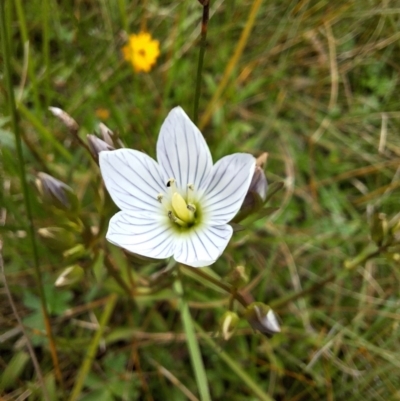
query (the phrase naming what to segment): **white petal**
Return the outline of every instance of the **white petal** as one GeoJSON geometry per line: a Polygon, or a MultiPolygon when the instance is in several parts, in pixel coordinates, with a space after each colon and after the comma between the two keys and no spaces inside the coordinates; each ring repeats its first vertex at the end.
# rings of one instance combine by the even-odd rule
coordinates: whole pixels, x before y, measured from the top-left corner
{"type": "Polygon", "coordinates": [[[219,257],[225,249],[232,235],[232,227],[228,225],[222,225],[218,226],[205,226],[193,229],[192,231],[181,236],[179,246],[177,245],[174,255],[175,260],[180,263],[194,267],[204,267],[213,264],[219,257]]]}
{"type": "Polygon", "coordinates": [[[157,200],[157,195],[166,191],[164,182],[159,165],[152,159],[144,153],[135,150],[127,149],[120,149],[111,151],[104,151],[100,153],[99,162],[101,173],[107,189],[116,205],[122,210],[131,211],[145,211],[160,214],[161,205],[157,200]]]}
{"type": "Polygon", "coordinates": [[[158,259],[163,259],[172,256],[177,242],[177,235],[168,222],[168,218],[151,219],[146,214],[136,213],[134,215],[128,212],[118,212],[110,221],[108,231],[106,237],[108,241],[129,251],[140,255],[158,259]]]}
{"type": "Polygon", "coordinates": [[[207,224],[226,224],[236,215],[242,204],[249,187],[255,168],[255,158],[249,154],[239,153],[221,158],[214,166],[211,174],[211,178],[205,194],[200,203],[204,214],[204,218],[207,224]]]}
{"type": "Polygon", "coordinates": [[[212,158],[208,147],[201,133],[185,113],[180,107],[176,107],[171,111],[162,125],[157,145],[157,158],[160,165],[165,172],[165,179],[174,178],[179,189],[184,194],[188,184],[193,184],[196,191],[203,189],[207,181],[207,179],[212,167],[212,158]]]}

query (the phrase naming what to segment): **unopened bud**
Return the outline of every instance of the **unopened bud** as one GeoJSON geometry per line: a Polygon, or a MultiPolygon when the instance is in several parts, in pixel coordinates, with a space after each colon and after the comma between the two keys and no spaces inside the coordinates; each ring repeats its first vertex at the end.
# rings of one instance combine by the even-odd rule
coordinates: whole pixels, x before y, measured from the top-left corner
{"type": "Polygon", "coordinates": [[[37,176],[36,184],[39,191],[45,204],[49,205],[61,210],[72,212],[76,212],[79,206],[79,202],[77,197],[73,190],[69,186],[49,175],[40,171],[37,176]]]}
{"type": "Polygon", "coordinates": [[[250,215],[259,211],[265,202],[268,185],[264,172],[262,168],[256,165],[250,185],[244,200],[242,204],[238,213],[233,220],[235,222],[239,222],[241,221],[250,215]]]}
{"type": "Polygon", "coordinates": [[[113,147],[114,147],[114,144],[112,139],[114,135],[114,134],[104,123],[100,123],[99,126],[100,133],[104,141],[109,145],[113,147]]]}
{"type": "Polygon", "coordinates": [[[74,265],[64,269],[64,271],[60,274],[55,282],[55,286],[58,287],[70,286],[78,282],[82,279],[84,275],[84,271],[82,267],[78,265],[74,265]]]}
{"type": "Polygon", "coordinates": [[[241,265],[235,267],[232,271],[228,273],[225,280],[234,287],[236,288],[240,288],[247,284],[249,280],[245,267],[241,265]]]}
{"type": "Polygon", "coordinates": [[[385,213],[373,213],[371,217],[370,230],[370,234],[372,241],[373,241],[379,246],[381,246],[385,239],[386,239],[388,231],[388,224],[385,213]]]}
{"type": "Polygon", "coordinates": [[[67,113],[63,110],[57,107],[49,107],[49,109],[52,113],[55,116],[66,126],[68,130],[74,134],[78,133],[79,127],[79,126],[77,122],[67,113]]]}
{"type": "Polygon", "coordinates": [[[88,144],[90,151],[96,160],[98,160],[98,156],[101,151],[105,151],[114,150],[115,148],[99,138],[94,135],[87,135],[88,144]]]}
{"type": "Polygon", "coordinates": [[[267,152],[263,152],[258,158],[257,156],[256,162],[256,166],[262,168],[263,170],[265,166],[267,161],[268,155],[268,153],[267,152]]]}
{"type": "Polygon", "coordinates": [[[64,250],[72,247],[75,241],[75,237],[73,233],[61,227],[49,227],[45,228],[41,228],[37,231],[42,240],[50,249],[59,250],[64,250]]]}
{"type": "Polygon", "coordinates": [[[103,123],[99,123],[99,130],[102,137],[105,142],[109,145],[114,148],[122,148],[123,146],[122,142],[121,141],[116,134],[103,123]]]}
{"type": "Polygon", "coordinates": [[[221,319],[220,324],[220,332],[224,340],[226,341],[230,339],[236,330],[238,322],[239,322],[239,317],[236,313],[231,311],[226,311],[228,312],[225,312],[221,319]]]}
{"type": "Polygon", "coordinates": [[[78,244],[63,252],[63,257],[71,261],[71,260],[75,260],[80,258],[86,255],[87,252],[85,248],[82,244],[78,244]]]}
{"type": "Polygon", "coordinates": [[[271,337],[281,331],[279,323],[277,318],[274,312],[269,306],[264,304],[260,302],[254,302],[247,307],[244,314],[247,320],[253,329],[257,330],[269,337],[271,337]]]}

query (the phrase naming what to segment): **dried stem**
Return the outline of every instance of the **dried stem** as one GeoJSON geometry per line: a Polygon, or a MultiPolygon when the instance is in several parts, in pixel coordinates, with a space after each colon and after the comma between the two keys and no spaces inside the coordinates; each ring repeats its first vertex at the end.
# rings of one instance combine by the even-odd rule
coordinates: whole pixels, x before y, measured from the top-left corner
{"type": "Polygon", "coordinates": [[[45,386],[43,375],[33,347],[29,337],[27,334],[12,297],[7,281],[4,268],[4,264],[2,256],[2,242],[0,239],[0,277],[2,282],[11,307],[14,315],[18,323],[19,328],[24,336],[26,341],[26,345],[32,361],[39,383],[42,389],[43,398],[47,401],[51,401],[46,387],[45,386]]]}

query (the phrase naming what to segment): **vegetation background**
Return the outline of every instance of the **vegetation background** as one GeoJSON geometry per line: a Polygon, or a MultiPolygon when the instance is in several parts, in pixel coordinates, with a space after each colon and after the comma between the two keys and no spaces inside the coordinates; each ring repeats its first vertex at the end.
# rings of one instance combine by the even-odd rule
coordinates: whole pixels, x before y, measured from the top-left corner
{"type": "MultiPolygon", "coordinates": [[[[284,189],[272,198],[269,205],[280,209],[236,235],[226,252],[208,272],[218,279],[240,264],[245,265],[251,278],[243,292],[257,300],[273,305],[282,322],[282,332],[271,339],[253,331],[244,320],[229,342],[213,336],[228,305],[228,295],[189,274],[183,277],[185,295],[195,322],[212,400],[400,400],[400,343],[399,258],[396,234],[399,209],[400,142],[399,138],[400,2],[385,0],[229,0],[211,0],[198,121],[215,159],[239,151],[257,154],[269,152],[266,174],[270,183],[284,181],[284,189]]],[[[169,110],[179,104],[192,116],[198,58],[202,7],[198,1],[60,0],[1,0],[5,4],[2,43],[9,42],[10,55],[2,53],[1,64],[10,61],[29,192],[35,230],[57,226],[66,229],[52,244],[37,235],[39,277],[34,261],[19,169],[6,76],[2,70],[0,85],[0,235],[7,283],[39,363],[35,369],[24,337],[8,300],[4,277],[0,289],[0,400],[43,400],[43,385],[52,400],[197,400],[199,393],[185,342],[176,293],[170,281],[153,286],[153,274],[165,266],[161,263],[140,266],[104,240],[105,225],[115,210],[105,195],[98,168],[84,148],[48,110],[49,105],[61,107],[80,124],[79,137],[96,132],[101,121],[117,133],[126,146],[146,151],[153,156],[159,128],[169,110]],[[38,172],[46,172],[69,185],[78,195],[80,227],[75,217],[48,207],[33,185],[38,172]],[[145,30],[160,42],[161,55],[151,72],[136,74],[120,53],[128,34],[145,30]],[[68,265],[82,266],[85,274],[76,285],[58,288],[53,283],[68,265]],[[48,319],[43,319],[40,301],[45,294],[48,319]],[[46,322],[52,326],[53,340],[45,330],[46,322]]]]}

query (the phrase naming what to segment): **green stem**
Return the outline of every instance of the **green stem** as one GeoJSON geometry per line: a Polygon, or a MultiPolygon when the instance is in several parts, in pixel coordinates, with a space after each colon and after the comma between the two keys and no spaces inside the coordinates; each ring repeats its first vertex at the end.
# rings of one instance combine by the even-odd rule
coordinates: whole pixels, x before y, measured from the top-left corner
{"type": "Polygon", "coordinates": [[[114,309],[118,298],[116,294],[112,294],[109,298],[99,322],[99,327],[90,345],[84,360],[78,373],[76,376],[76,381],[71,394],[69,401],[74,401],[78,400],[84,385],[85,380],[94,360],[99,344],[104,332],[105,328],[108,323],[112,313],[114,309]]]}
{"type": "Polygon", "coordinates": [[[246,384],[251,391],[262,401],[274,401],[266,392],[266,391],[259,387],[259,386],[243,369],[236,361],[229,356],[225,351],[221,350],[221,346],[216,344],[210,336],[196,323],[196,328],[199,333],[201,337],[213,350],[218,357],[225,362],[232,371],[239,377],[242,382],[246,384]]]}
{"type": "Polygon", "coordinates": [[[206,47],[207,30],[208,26],[209,14],[209,10],[210,0],[202,0],[201,2],[203,6],[203,10],[201,30],[201,38],[199,55],[197,72],[196,77],[196,83],[194,105],[193,118],[193,122],[197,125],[198,118],[199,98],[200,100],[202,77],[202,72],[206,47]]]}
{"type": "Polygon", "coordinates": [[[50,90],[50,49],[49,45],[50,41],[49,36],[49,0],[42,0],[42,32],[43,36],[42,49],[44,59],[45,71],[45,109],[49,108],[50,90]]]}
{"type": "Polygon", "coordinates": [[[231,295],[231,297],[237,300],[243,306],[247,308],[248,304],[240,293],[235,289],[233,289],[229,286],[208,275],[208,274],[203,272],[202,270],[185,265],[182,265],[182,268],[198,276],[220,288],[226,292],[231,295]]]}
{"type": "MultiPolygon", "coordinates": [[[[29,39],[26,21],[24,11],[22,4],[22,0],[15,0],[15,5],[20,27],[21,37],[24,44],[25,45],[29,43],[29,39]]],[[[38,91],[36,75],[35,76],[33,65],[33,57],[32,59],[28,53],[28,74],[32,87],[33,99],[36,110],[40,110],[40,103],[38,91]]]]}
{"type": "Polygon", "coordinates": [[[38,288],[41,302],[41,308],[45,323],[46,330],[49,341],[50,349],[56,376],[62,387],[63,383],[61,372],[59,366],[58,357],[47,308],[46,298],[43,285],[39,263],[39,258],[35,235],[35,231],[29,191],[25,171],[25,161],[23,156],[21,134],[19,130],[18,117],[16,106],[12,81],[12,75],[10,62],[11,58],[11,53],[9,45],[9,38],[7,30],[5,12],[5,0],[0,0],[0,30],[2,41],[2,46],[4,69],[4,78],[8,99],[8,103],[12,129],[15,135],[15,139],[20,179],[23,192],[24,204],[28,219],[28,235],[30,239],[36,278],[38,288]]]}
{"type": "Polygon", "coordinates": [[[179,296],[179,305],[184,329],[192,365],[196,379],[200,395],[202,401],[211,401],[207,378],[200,350],[195,331],[188,304],[184,297],[184,292],[179,269],[178,270],[178,275],[174,283],[175,290],[179,296]]]}

